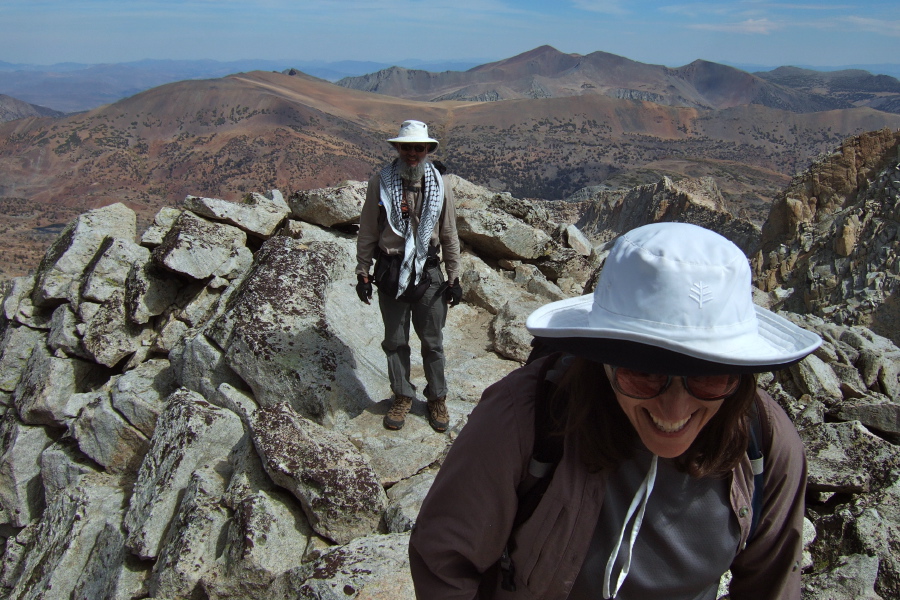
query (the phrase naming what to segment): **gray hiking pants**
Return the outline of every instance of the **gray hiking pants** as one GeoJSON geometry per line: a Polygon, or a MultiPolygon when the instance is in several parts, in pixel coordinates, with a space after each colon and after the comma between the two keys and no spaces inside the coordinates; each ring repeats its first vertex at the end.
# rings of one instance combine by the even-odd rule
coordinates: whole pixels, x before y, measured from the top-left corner
{"type": "Polygon", "coordinates": [[[424,371],[427,383],[424,394],[428,401],[447,396],[442,331],[446,321],[447,305],[438,291],[444,280],[440,267],[429,269],[433,281],[428,290],[418,302],[410,304],[388,297],[379,290],[378,300],[384,324],[385,334],[382,344],[387,360],[387,367],[391,388],[394,394],[416,398],[416,389],[410,380],[410,353],[409,338],[411,322],[420,341],[424,371]]]}

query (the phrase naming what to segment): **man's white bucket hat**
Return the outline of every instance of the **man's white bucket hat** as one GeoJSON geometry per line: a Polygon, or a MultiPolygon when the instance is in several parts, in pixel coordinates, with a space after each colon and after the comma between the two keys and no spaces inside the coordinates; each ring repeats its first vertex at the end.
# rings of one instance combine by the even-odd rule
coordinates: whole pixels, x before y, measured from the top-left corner
{"type": "Polygon", "coordinates": [[[750,270],[747,258],[736,245],[713,231],[685,223],[658,223],[637,228],[618,238],[603,267],[594,293],[545,305],[531,314],[525,325],[531,333],[552,348],[568,351],[597,361],[652,372],[689,375],[728,372],[762,372],[780,369],[800,360],[821,345],[820,337],[753,303],[750,270]]]}
{"type": "Polygon", "coordinates": [[[430,144],[429,152],[433,152],[438,145],[438,141],[429,136],[427,125],[423,122],[415,120],[407,120],[402,123],[397,137],[387,140],[389,143],[426,143],[430,144]]]}

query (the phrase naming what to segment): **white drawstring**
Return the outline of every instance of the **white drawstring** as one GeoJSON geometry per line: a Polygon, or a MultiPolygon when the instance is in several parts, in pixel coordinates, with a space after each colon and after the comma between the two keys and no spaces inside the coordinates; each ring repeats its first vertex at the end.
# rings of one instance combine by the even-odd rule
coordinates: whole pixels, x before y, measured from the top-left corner
{"type": "Polygon", "coordinates": [[[657,470],[657,455],[653,454],[648,472],[636,493],[629,508],[618,539],[606,566],[603,584],[603,597],[607,600],[615,597],[623,584],[630,570],[632,551],[636,538],[642,523],[647,503],[654,486],[657,470]],[[610,580],[613,567],[618,555],[627,526],[638,507],[638,503],[640,506],[632,528],[623,567],[618,577],[615,590],[610,594],[610,580]]]}

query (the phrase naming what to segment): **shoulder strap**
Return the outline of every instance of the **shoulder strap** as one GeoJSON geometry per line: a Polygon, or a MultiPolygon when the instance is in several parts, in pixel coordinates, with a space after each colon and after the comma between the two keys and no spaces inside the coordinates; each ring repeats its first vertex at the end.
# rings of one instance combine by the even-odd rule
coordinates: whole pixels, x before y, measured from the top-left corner
{"type": "Polygon", "coordinates": [[[531,349],[525,363],[527,365],[542,357],[551,355],[553,352],[543,341],[535,337],[530,342],[531,349]]]}
{"type": "MultiPolygon", "coordinates": [[[[520,485],[518,492],[518,506],[512,529],[513,535],[519,526],[531,517],[549,486],[556,468],[562,457],[564,449],[564,437],[556,433],[559,424],[563,423],[568,398],[557,393],[559,381],[569,366],[568,357],[562,353],[555,353],[550,356],[541,367],[537,380],[535,396],[534,425],[534,444],[526,478],[520,485]]],[[[506,591],[515,591],[516,587],[514,580],[515,566],[510,556],[513,544],[512,534],[500,559],[501,585],[506,591]]]]}
{"type": "Polygon", "coordinates": [[[561,421],[566,402],[550,402],[556,392],[560,375],[556,367],[561,362],[561,353],[547,359],[541,367],[536,384],[534,418],[534,444],[526,478],[519,487],[519,504],[513,524],[514,529],[527,520],[534,512],[549,484],[557,465],[562,458],[563,450],[563,436],[554,435],[555,425],[561,421]]]}
{"type": "Polygon", "coordinates": [[[559,352],[547,359],[539,378],[535,402],[535,440],[532,462],[551,463],[556,464],[561,460],[563,452],[563,437],[557,434],[565,414],[568,398],[557,394],[560,381],[570,365],[569,357],[559,352]]]}
{"type": "Polygon", "coordinates": [[[750,460],[752,471],[754,475],[754,489],[751,503],[752,511],[751,525],[748,540],[754,536],[762,510],[764,482],[764,459],[762,448],[764,444],[761,408],[759,404],[762,400],[757,393],[749,411],[750,421],[749,439],[747,453],[750,460]]]}

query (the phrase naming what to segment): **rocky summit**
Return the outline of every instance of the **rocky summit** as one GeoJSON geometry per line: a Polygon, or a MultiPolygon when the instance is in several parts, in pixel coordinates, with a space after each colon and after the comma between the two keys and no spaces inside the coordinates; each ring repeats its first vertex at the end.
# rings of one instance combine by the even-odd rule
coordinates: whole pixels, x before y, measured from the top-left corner
{"type": "MultiPolygon", "coordinates": [[[[242,204],[190,195],[179,207],[163,208],[142,232],[130,208],[116,204],[86,212],[68,223],[32,274],[4,284],[0,315],[0,596],[14,600],[35,599],[414,599],[407,557],[408,535],[434,475],[484,388],[520,365],[530,350],[524,319],[536,306],[589,291],[614,236],[653,220],[687,220],[718,230],[756,258],[760,303],[794,310],[781,313],[826,340],[818,352],[786,371],[762,376],[761,383],[795,420],[809,457],[804,599],[900,598],[900,351],[887,328],[880,334],[822,305],[839,306],[865,282],[886,293],[866,296],[871,304],[889,305],[895,268],[898,182],[892,132],[847,141],[837,159],[823,159],[841,199],[821,193],[822,171],[806,173],[776,206],[763,230],[730,210],[711,180],[663,180],[619,193],[587,192],[571,202],[531,202],[450,176],[458,202],[464,302],[449,311],[446,339],[451,426],[445,435],[428,427],[424,400],[415,402],[405,428],[387,432],[380,423],[390,404],[378,309],[359,302],[354,291],[355,227],[366,189],[363,182],[290,194],[254,193],[242,204]],[[870,167],[839,170],[862,146],[872,146],[870,167]],[[839,281],[828,288],[826,264],[839,281]]],[[[421,363],[414,362],[414,376],[424,384],[421,363]]]]}
{"type": "Polygon", "coordinates": [[[900,209],[900,131],[885,129],[846,140],[836,151],[819,158],[810,169],[794,178],[789,187],[774,200],[769,217],[762,230],[760,250],[754,258],[757,286],[773,295],[779,305],[790,311],[814,314],[838,323],[865,325],[900,343],[900,312],[895,297],[900,279],[898,256],[900,209]]]}

